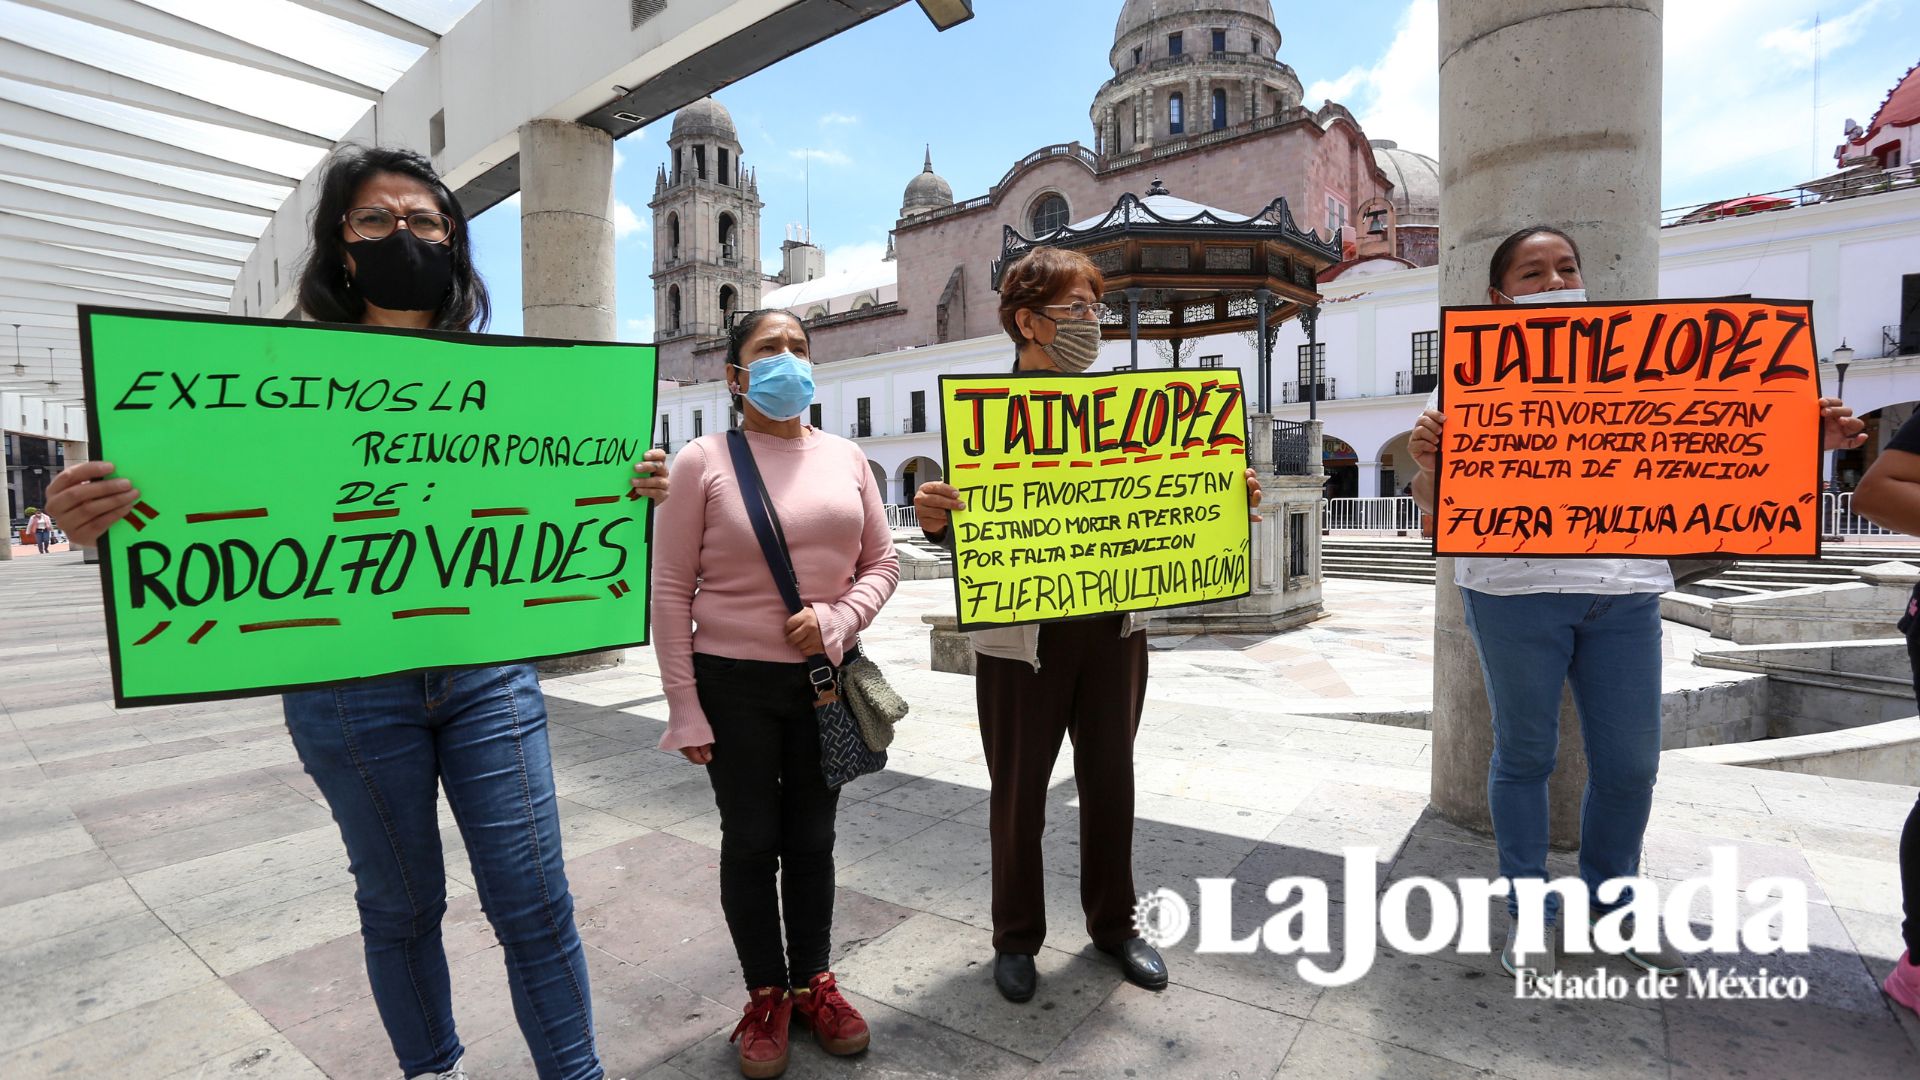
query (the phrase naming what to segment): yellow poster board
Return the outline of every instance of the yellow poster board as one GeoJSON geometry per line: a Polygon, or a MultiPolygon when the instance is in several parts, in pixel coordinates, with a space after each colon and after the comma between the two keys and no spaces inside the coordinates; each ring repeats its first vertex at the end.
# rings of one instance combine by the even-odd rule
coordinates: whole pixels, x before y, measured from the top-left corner
{"type": "Polygon", "coordinates": [[[953,514],[956,597],[960,629],[969,630],[1195,604],[1244,597],[1251,589],[1251,549],[1246,480],[1247,418],[1240,374],[1236,369],[1119,371],[1074,376],[1040,372],[941,377],[945,473],[968,508],[953,514]]]}

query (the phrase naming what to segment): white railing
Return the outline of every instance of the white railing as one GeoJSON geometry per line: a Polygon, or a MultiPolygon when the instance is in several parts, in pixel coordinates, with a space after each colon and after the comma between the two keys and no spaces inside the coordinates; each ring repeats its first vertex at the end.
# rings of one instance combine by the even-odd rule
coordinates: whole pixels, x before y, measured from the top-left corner
{"type": "MultiPolygon", "coordinates": [[[[1420,526],[1420,511],[1411,497],[1335,498],[1324,500],[1325,528],[1330,531],[1416,532],[1420,526]]],[[[1824,493],[1822,497],[1820,529],[1823,536],[1849,538],[1891,537],[1900,535],[1875,524],[1851,510],[1852,493],[1824,493]]]]}
{"type": "Polygon", "coordinates": [[[1821,531],[1823,536],[1848,538],[1863,537],[1887,537],[1900,535],[1875,524],[1851,511],[1852,492],[1836,493],[1822,493],[1821,502],[1821,531]]]}
{"type": "Polygon", "coordinates": [[[1421,512],[1411,496],[1372,498],[1333,498],[1324,500],[1324,527],[1328,530],[1418,532],[1421,512]]]}
{"type": "Polygon", "coordinates": [[[889,528],[904,528],[917,527],[918,523],[914,508],[910,505],[896,505],[888,504],[883,507],[889,528]]]}

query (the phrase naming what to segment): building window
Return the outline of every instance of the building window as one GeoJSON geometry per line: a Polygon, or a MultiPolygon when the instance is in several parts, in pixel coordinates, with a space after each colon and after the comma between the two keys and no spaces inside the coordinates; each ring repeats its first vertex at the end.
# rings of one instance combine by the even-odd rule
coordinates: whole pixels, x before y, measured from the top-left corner
{"type": "Polygon", "coordinates": [[[863,438],[871,436],[872,431],[871,420],[871,399],[867,397],[861,397],[857,399],[855,436],[863,438]]]}
{"type": "Polygon", "coordinates": [[[677,213],[670,213],[668,217],[668,238],[669,242],[668,253],[669,262],[677,262],[680,257],[681,237],[680,222],[677,213]]]}
{"type": "Polygon", "coordinates": [[[718,223],[718,236],[722,259],[731,262],[738,258],[737,244],[737,229],[735,219],[731,214],[721,213],[718,223]]]}
{"type": "Polygon", "coordinates": [[[695,409],[692,414],[693,437],[698,438],[703,435],[703,410],[695,409]]]}
{"type": "Polygon", "coordinates": [[[1251,51],[1254,55],[1258,55],[1262,54],[1262,41],[1256,36],[1251,39],[1251,51]]]}
{"type": "Polygon", "coordinates": [[[1207,355],[1199,357],[1198,364],[1199,368],[1218,368],[1222,367],[1223,355],[1217,354],[1213,355],[1207,355]]]}
{"type": "Polygon", "coordinates": [[[1328,236],[1330,240],[1340,230],[1346,226],[1348,210],[1345,202],[1333,195],[1327,195],[1326,199],[1328,236]]]}
{"type": "Polygon", "coordinates": [[[1223,89],[1217,88],[1212,91],[1212,128],[1217,131],[1223,129],[1227,126],[1227,92],[1223,89]]]}
{"type": "Polygon", "coordinates": [[[670,450],[670,422],[667,414],[660,414],[659,418],[657,447],[663,450],[670,450]]]}
{"type": "Polygon", "coordinates": [[[1035,205],[1030,220],[1032,235],[1038,237],[1052,232],[1068,224],[1069,208],[1064,197],[1056,193],[1049,193],[1041,198],[1035,205]]]}
{"type": "Polygon", "coordinates": [[[724,148],[717,148],[717,180],[722,185],[730,185],[729,174],[729,151],[724,148]]]}
{"type": "Polygon", "coordinates": [[[1215,53],[1223,53],[1227,50],[1226,39],[1227,35],[1224,29],[1216,28],[1212,30],[1212,51],[1215,53]]]}
{"type": "Polygon", "coordinates": [[[1168,42],[1168,53],[1169,57],[1182,55],[1183,51],[1183,34],[1178,31],[1169,35],[1168,42]]]}
{"type": "Polygon", "coordinates": [[[818,403],[814,403],[809,406],[809,425],[817,429],[822,426],[822,405],[818,403]]]}
{"type": "Polygon", "coordinates": [[[911,391],[909,426],[909,431],[913,433],[920,433],[926,431],[926,393],[922,390],[911,391]]]}
{"type": "Polygon", "coordinates": [[[683,148],[675,148],[673,159],[673,173],[672,177],[673,183],[677,184],[681,182],[683,174],[683,148]]]}
{"type": "Polygon", "coordinates": [[[1293,512],[1289,514],[1287,576],[1292,579],[1306,575],[1309,571],[1308,563],[1308,514],[1304,512],[1293,512]]]}
{"type": "Polygon", "coordinates": [[[670,332],[676,333],[680,331],[682,320],[682,302],[679,287],[675,285],[669,287],[667,302],[667,327],[670,332]]]}
{"type": "Polygon", "coordinates": [[[1169,134],[1182,134],[1184,130],[1184,102],[1183,95],[1177,91],[1168,96],[1169,134]]]}
{"type": "Polygon", "coordinates": [[[1141,64],[1143,56],[1143,47],[1136,46],[1133,50],[1133,65],[1136,67],[1141,64]]]}
{"type": "Polygon", "coordinates": [[[731,329],[731,317],[737,302],[736,290],[731,285],[722,287],[719,291],[719,307],[722,329],[731,329]]]}
{"type": "Polygon", "coordinates": [[[702,180],[707,180],[707,172],[706,159],[703,146],[694,146],[693,150],[697,179],[702,180]]]}
{"type": "Polygon", "coordinates": [[[1436,386],[1438,348],[1437,343],[1438,331],[1422,331],[1411,334],[1411,377],[1409,392],[1417,394],[1430,393],[1436,386]]]}
{"type": "MultiPolygon", "coordinates": [[[[1310,345],[1304,344],[1298,346],[1298,369],[1301,399],[1305,401],[1312,397],[1312,384],[1325,382],[1325,342],[1310,345]]],[[[1320,400],[1327,400],[1329,397],[1323,385],[1319,396],[1320,400]]]]}

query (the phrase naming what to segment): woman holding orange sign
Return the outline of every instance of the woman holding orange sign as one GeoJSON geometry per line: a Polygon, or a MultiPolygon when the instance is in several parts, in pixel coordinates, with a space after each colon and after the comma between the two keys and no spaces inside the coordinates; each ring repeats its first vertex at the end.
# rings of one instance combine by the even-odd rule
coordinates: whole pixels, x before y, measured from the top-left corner
{"type": "MultiPolygon", "coordinates": [[[[1549,780],[1556,764],[1561,688],[1571,683],[1589,763],[1581,826],[1580,872],[1590,891],[1609,879],[1637,876],[1661,747],[1661,594],[1675,587],[1668,563],[1660,558],[1462,558],[1455,561],[1455,584],[1462,589],[1465,622],[1475,641],[1492,710],[1494,749],[1489,769],[1488,794],[1501,874],[1510,881],[1547,878],[1549,780]]],[[[1578,247],[1568,234],[1547,226],[1515,231],[1496,248],[1489,267],[1488,298],[1494,305],[1576,303],[1586,299],[1578,247]]],[[[1428,514],[1435,510],[1434,477],[1445,419],[1435,394],[1410,437],[1410,450],[1420,468],[1411,493],[1428,514]]],[[[1852,447],[1864,442],[1863,426],[1838,399],[1821,399],[1822,431],[1827,448],[1852,447]]],[[[1520,954],[1516,918],[1500,958],[1508,973],[1550,977],[1556,967],[1551,945],[1544,956],[1520,954]]],[[[1628,948],[1626,960],[1653,973],[1677,974],[1685,963],[1663,940],[1657,948],[1628,948]]],[[[1558,896],[1547,894],[1547,922],[1556,921],[1558,896]]],[[[1615,906],[1595,904],[1589,913],[1594,920],[1615,906]]]]}

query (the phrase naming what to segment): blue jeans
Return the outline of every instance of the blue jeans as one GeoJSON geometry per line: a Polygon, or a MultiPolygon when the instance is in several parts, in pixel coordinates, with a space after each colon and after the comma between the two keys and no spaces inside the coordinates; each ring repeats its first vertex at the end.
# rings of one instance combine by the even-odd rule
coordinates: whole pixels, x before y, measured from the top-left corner
{"type": "Polygon", "coordinates": [[[435,799],[442,784],[466,847],[481,902],[505,954],[514,1010],[541,1080],[597,1080],[604,1075],[595,1051],[586,964],[564,871],[543,697],[532,667],[522,665],[438,671],[348,683],[284,695],[287,726],[303,765],[323,793],[348,849],[373,997],[404,1076],[430,1075],[453,1068],[465,1051],[454,1029],[450,981],[440,926],[446,907],[445,873],[435,799]]]}
{"type": "MultiPolygon", "coordinates": [[[[1571,683],[1589,766],[1581,817],[1580,873],[1590,892],[1609,878],[1637,876],[1661,750],[1661,629],[1658,594],[1539,593],[1504,597],[1462,589],[1466,623],[1477,645],[1491,707],[1495,746],[1489,768],[1488,797],[1503,877],[1545,879],[1549,839],[1548,782],[1555,768],[1563,684],[1571,683]]],[[[1558,895],[1546,896],[1549,921],[1558,913],[1558,895]]]]}

